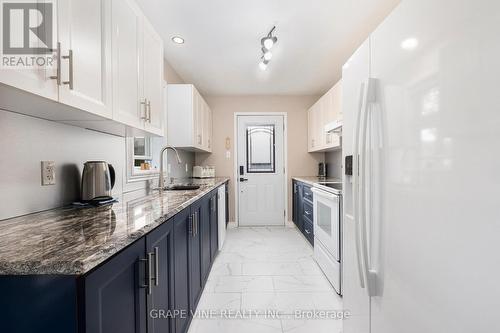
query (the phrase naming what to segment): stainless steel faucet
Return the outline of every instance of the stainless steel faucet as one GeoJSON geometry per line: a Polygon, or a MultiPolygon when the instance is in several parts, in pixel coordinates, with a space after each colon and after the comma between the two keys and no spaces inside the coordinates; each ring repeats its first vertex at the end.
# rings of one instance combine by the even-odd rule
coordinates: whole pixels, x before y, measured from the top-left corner
{"type": "Polygon", "coordinates": [[[160,166],[159,185],[159,190],[161,191],[163,190],[165,186],[164,181],[164,160],[163,155],[164,157],[164,152],[169,149],[173,150],[175,152],[178,164],[181,164],[182,162],[179,156],[177,149],[173,147],[169,146],[166,146],[161,149],[160,156],[160,166]]]}

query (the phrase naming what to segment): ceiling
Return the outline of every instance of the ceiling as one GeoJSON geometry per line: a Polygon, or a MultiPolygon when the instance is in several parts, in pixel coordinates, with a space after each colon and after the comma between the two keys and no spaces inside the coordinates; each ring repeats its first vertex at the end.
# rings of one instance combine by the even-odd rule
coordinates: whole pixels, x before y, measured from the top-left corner
{"type": "Polygon", "coordinates": [[[399,0],[192,0],[136,0],[164,40],[165,58],[186,82],[195,84],[203,95],[316,95],[324,93],[341,77],[341,67],[360,44],[367,38],[369,34],[397,4],[399,0]],[[275,24],[278,42],[272,49],[273,57],[266,71],[260,70],[258,64],[261,56],[260,39],[266,35],[275,24]],[[185,37],[185,44],[179,45],[172,43],[171,38],[177,35],[185,37]]]}

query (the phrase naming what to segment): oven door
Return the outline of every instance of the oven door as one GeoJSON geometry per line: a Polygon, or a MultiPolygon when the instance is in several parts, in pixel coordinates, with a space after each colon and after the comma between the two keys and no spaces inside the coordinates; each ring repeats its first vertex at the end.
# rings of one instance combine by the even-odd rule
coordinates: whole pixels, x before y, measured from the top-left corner
{"type": "Polygon", "coordinates": [[[336,261],[340,262],[340,222],[339,224],[340,214],[339,208],[340,196],[312,187],[313,194],[314,212],[314,237],[319,240],[326,249],[333,257],[336,261]]]}

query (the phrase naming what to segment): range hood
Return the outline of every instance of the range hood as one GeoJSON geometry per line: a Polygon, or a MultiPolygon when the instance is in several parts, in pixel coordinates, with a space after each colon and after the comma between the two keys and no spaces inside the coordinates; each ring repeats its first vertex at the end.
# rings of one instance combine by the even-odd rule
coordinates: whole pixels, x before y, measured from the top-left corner
{"type": "Polygon", "coordinates": [[[337,121],[334,121],[327,124],[324,127],[325,132],[330,133],[334,132],[339,133],[341,133],[343,124],[341,120],[337,121]]]}

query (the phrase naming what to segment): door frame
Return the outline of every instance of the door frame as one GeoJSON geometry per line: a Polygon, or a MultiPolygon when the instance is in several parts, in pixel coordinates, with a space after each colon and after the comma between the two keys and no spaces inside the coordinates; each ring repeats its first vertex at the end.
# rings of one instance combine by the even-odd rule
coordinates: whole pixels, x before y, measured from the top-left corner
{"type": "Polygon", "coordinates": [[[283,131],[283,155],[284,175],[283,173],[284,181],[284,207],[285,211],[283,223],[283,226],[287,226],[289,213],[288,208],[288,161],[287,157],[288,153],[287,130],[288,130],[287,116],[287,112],[234,112],[234,121],[233,125],[234,129],[233,160],[234,161],[233,168],[234,183],[235,211],[235,223],[239,228],[239,183],[237,179],[239,178],[238,169],[238,116],[282,116],[284,128],[283,131]]]}

